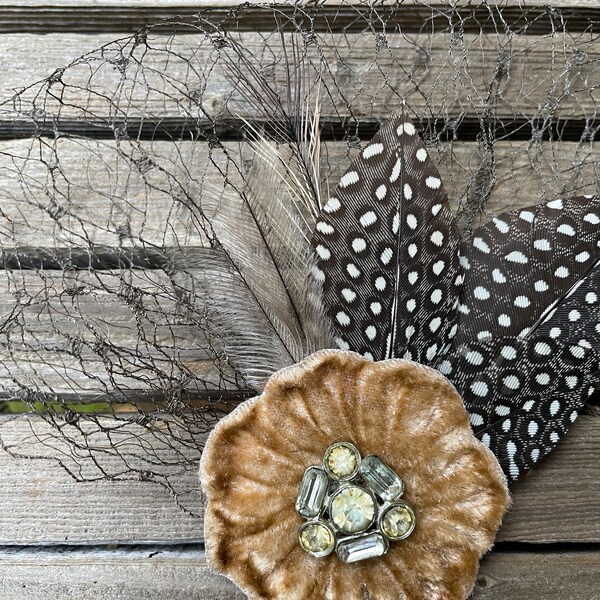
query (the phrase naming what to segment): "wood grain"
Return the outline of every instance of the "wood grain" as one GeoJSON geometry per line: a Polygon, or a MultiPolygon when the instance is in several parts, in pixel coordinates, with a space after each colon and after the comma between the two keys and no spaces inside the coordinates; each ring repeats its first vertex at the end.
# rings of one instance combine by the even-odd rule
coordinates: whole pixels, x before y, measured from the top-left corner
{"type": "Polygon", "coordinates": [[[199,486],[197,461],[204,437],[199,433],[196,440],[175,426],[170,430],[167,422],[155,421],[153,430],[107,418],[99,418],[99,427],[91,423],[84,426],[87,444],[75,427],[66,426],[65,434],[76,441],[77,447],[70,446],[57,432],[36,417],[11,419],[3,417],[0,428],[0,437],[3,449],[0,455],[0,545],[105,544],[140,542],[199,541],[203,539],[202,502],[199,486]],[[174,491],[162,485],[161,472],[168,476],[174,491]],[[88,455],[87,446],[99,449],[93,458],[88,455]],[[159,474],[153,481],[148,478],[149,469],[159,474]],[[75,478],[92,481],[82,483],[75,478]]]}
{"type": "Polygon", "coordinates": [[[175,550],[156,548],[103,551],[26,551],[17,553],[0,551],[0,600],[30,600],[69,599],[104,600],[243,600],[246,596],[223,577],[215,575],[208,570],[202,550],[175,550]]]}
{"type": "MultiPolygon", "coordinates": [[[[343,6],[358,7],[376,6],[385,9],[395,5],[409,6],[442,7],[446,4],[438,0],[404,0],[400,3],[396,0],[319,0],[319,6],[333,11],[343,6]]],[[[100,10],[111,8],[138,8],[147,7],[147,0],[69,0],[69,6],[76,8],[92,8],[100,10]]],[[[228,7],[236,7],[243,3],[238,0],[159,0],[154,4],[165,8],[176,7],[203,8],[228,7]]],[[[34,8],[65,7],[65,0],[1,0],[0,7],[29,7],[34,8]]],[[[590,8],[596,6],[595,0],[546,0],[542,5],[560,8],[590,8]]],[[[498,4],[503,7],[523,7],[522,0],[501,0],[498,4]]],[[[288,0],[270,0],[269,5],[285,7],[290,5],[288,0]]],[[[309,7],[313,4],[312,0],[300,0],[299,5],[309,7]]],[[[262,4],[258,0],[247,4],[262,4]]],[[[542,3],[532,3],[533,7],[542,3]]]]}
{"type": "MultiPolygon", "coordinates": [[[[199,433],[192,444],[175,443],[179,456],[169,449],[165,439],[157,434],[153,435],[134,425],[120,425],[117,439],[126,460],[119,458],[114,451],[98,454],[95,464],[80,451],[77,462],[65,442],[55,439],[48,425],[35,418],[21,417],[1,422],[0,436],[3,446],[14,455],[27,455],[35,458],[14,458],[3,450],[0,454],[0,545],[75,543],[93,544],[199,540],[203,539],[202,504],[196,465],[198,448],[202,447],[204,437],[199,433]],[[187,513],[178,507],[165,488],[140,478],[145,468],[143,447],[152,447],[170,466],[174,489],[187,513]],[[77,463],[81,464],[81,475],[88,478],[101,475],[100,468],[115,480],[78,483],[56,463],[59,459],[77,473],[77,463]]],[[[497,540],[539,543],[600,543],[600,498],[597,492],[597,483],[600,479],[600,418],[582,416],[553,454],[515,487],[513,505],[497,540]]],[[[93,445],[106,447],[107,439],[96,432],[91,440],[93,445]]]]}
{"type": "MultiPolygon", "coordinates": [[[[548,119],[580,119],[587,134],[591,134],[600,92],[596,84],[600,71],[600,41],[570,30],[548,35],[515,36],[503,33],[386,33],[382,48],[376,51],[376,34],[357,35],[321,33],[319,39],[320,48],[310,44],[305,50],[316,65],[319,54],[323,57],[324,104],[322,112],[324,119],[364,118],[390,116],[405,98],[417,116],[448,120],[451,125],[470,123],[476,129],[481,118],[509,125],[514,121],[527,128],[535,119],[535,131],[548,127],[548,119]]],[[[125,116],[133,131],[144,127],[171,130],[176,135],[178,123],[186,123],[191,130],[208,115],[217,120],[234,113],[254,117],[257,111],[244,101],[226,74],[225,65],[211,40],[182,26],[174,36],[153,31],[142,37],[124,38],[68,66],[81,48],[81,53],[106,44],[110,37],[107,33],[91,36],[52,34],[47,36],[17,35],[0,36],[0,48],[11,57],[0,98],[9,100],[3,110],[2,136],[27,132],[27,126],[14,121],[13,91],[53,74],[50,84],[35,86],[22,95],[17,108],[29,113],[34,106],[37,123],[51,129],[63,124],[68,130],[94,132],[95,127],[119,129],[125,116]],[[40,61],[30,61],[31,52],[47,56],[40,61]]],[[[253,63],[262,66],[266,79],[277,89],[284,89],[287,78],[281,51],[281,38],[271,29],[263,33],[241,32],[232,34],[253,63]]],[[[230,52],[220,49],[224,58],[230,52]]]]}
{"type": "Polygon", "coordinates": [[[207,144],[181,143],[149,143],[147,155],[143,145],[120,149],[116,142],[65,138],[54,141],[42,139],[22,140],[0,143],[0,188],[2,196],[2,210],[0,214],[0,246],[88,246],[95,243],[116,248],[133,245],[154,247],[202,245],[203,235],[198,222],[194,217],[191,206],[199,194],[198,185],[207,169],[209,154],[207,144]]]}
{"type": "Polygon", "coordinates": [[[473,595],[473,600],[596,600],[600,597],[598,593],[598,583],[600,579],[600,563],[597,552],[570,552],[554,553],[509,553],[495,552],[483,560],[478,580],[473,595]]]}
{"type": "MultiPolygon", "coordinates": [[[[204,554],[197,549],[135,548],[126,550],[82,550],[0,552],[0,600],[45,600],[49,598],[85,598],[89,600],[185,600],[195,599],[226,600],[242,600],[246,597],[227,579],[208,570],[204,554]]],[[[597,600],[600,575],[600,564],[594,552],[570,552],[533,554],[496,552],[483,560],[472,600],[597,600]]]]}
{"type": "MultiPolygon", "coordinates": [[[[114,141],[61,138],[52,142],[44,139],[0,141],[0,248],[6,251],[19,247],[46,248],[51,255],[53,248],[78,247],[86,249],[98,245],[115,248],[135,247],[151,251],[162,248],[203,246],[207,242],[195,206],[201,197],[203,185],[223,186],[225,168],[228,179],[237,184],[240,180],[233,162],[228,162],[224,153],[232,157],[242,170],[246,167],[247,151],[240,153],[238,143],[225,143],[222,150],[209,150],[208,144],[196,142],[141,142],[125,149],[114,141]]],[[[527,206],[562,195],[600,192],[600,148],[594,143],[497,141],[489,148],[474,142],[452,142],[430,147],[455,210],[472,212],[475,224],[509,208],[527,206]]],[[[334,187],[359,150],[357,143],[327,142],[322,149],[323,194],[334,187]]]]}

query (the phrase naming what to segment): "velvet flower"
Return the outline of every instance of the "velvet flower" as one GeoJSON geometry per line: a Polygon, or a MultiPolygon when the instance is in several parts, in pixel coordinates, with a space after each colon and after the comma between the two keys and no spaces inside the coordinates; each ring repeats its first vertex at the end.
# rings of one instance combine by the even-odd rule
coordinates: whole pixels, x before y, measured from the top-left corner
{"type": "Polygon", "coordinates": [[[463,402],[451,383],[439,373],[418,363],[399,359],[374,362],[351,352],[324,350],[272,375],[261,395],[240,405],[217,425],[209,437],[201,462],[201,481],[207,497],[205,532],[209,565],[229,577],[252,599],[292,599],[463,600],[473,589],[480,558],[490,548],[509,503],[505,477],[493,453],[474,437],[463,402]],[[405,486],[403,498],[416,513],[416,528],[407,539],[390,543],[387,554],[347,565],[334,553],[318,559],[300,548],[297,533],[304,521],[294,506],[306,467],[320,463],[327,447],[338,441],[350,442],[364,455],[377,455],[402,478],[405,486]]]}

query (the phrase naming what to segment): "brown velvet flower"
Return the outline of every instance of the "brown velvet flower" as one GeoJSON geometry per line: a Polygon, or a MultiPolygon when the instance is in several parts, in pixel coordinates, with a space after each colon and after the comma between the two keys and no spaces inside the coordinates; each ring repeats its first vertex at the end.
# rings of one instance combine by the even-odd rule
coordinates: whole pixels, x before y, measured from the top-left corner
{"type": "Polygon", "coordinates": [[[490,548],[509,502],[505,478],[493,454],[473,436],[462,400],[448,380],[430,368],[405,360],[371,361],[350,352],[329,350],[316,353],[271,377],[261,395],[242,404],[220,422],[209,437],[201,462],[201,480],[208,499],[204,523],[209,564],[229,577],[252,599],[341,600],[453,600],[466,598],[474,585],[480,557],[490,548]],[[363,455],[378,454],[405,482],[404,498],[415,510],[418,525],[408,539],[393,543],[385,556],[351,564],[340,562],[335,553],[318,559],[301,550],[296,534],[303,521],[294,506],[305,468],[320,463],[326,448],[336,441],[352,442],[363,455]]]}

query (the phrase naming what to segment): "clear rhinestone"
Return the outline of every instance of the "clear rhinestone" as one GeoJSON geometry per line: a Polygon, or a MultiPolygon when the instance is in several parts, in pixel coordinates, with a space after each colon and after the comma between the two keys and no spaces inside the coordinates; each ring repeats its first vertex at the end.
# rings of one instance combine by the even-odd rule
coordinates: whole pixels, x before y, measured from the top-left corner
{"type": "Polygon", "coordinates": [[[380,534],[375,532],[360,537],[343,540],[338,544],[337,551],[338,556],[344,563],[351,563],[384,555],[387,551],[389,546],[387,540],[380,534]]]}
{"type": "Polygon", "coordinates": [[[306,468],[296,502],[296,510],[302,517],[309,518],[315,517],[320,513],[324,499],[328,489],[329,479],[324,470],[318,467],[312,467],[306,468]]]}
{"type": "Polygon", "coordinates": [[[324,458],[324,467],[331,476],[337,479],[346,480],[355,476],[358,471],[360,459],[360,455],[358,451],[352,444],[346,442],[342,442],[331,445],[326,451],[324,458]]]}
{"type": "Polygon", "coordinates": [[[385,501],[392,501],[401,497],[404,491],[404,485],[402,479],[385,463],[379,457],[371,455],[364,458],[359,469],[360,474],[372,490],[385,501]]]}
{"type": "Polygon", "coordinates": [[[337,529],[346,533],[358,533],[363,531],[371,525],[375,517],[376,506],[373,496],[365,490],[357,486],[351,485],[340,488],[332,497],[330,511],[331,520],[337,529]]]}
{"type": "Polygon", "coordinates": [[[410,507],[404,503],[398,503],[388,508],[382,516],[380,523],[381,530],[390,540],[400,540],[409,536],[415,528],[415,517],[414,513],[410,507]]]}
{"type": "Polygon", "coordinates": [[[298,537],[301,547],[308,553],[314,556],[319,557],[325,556],[331,553],[334,547],[335,541],[333,531],[325,524],[321,522],[309,522],[302,525],[299,530],[298,537]]]}

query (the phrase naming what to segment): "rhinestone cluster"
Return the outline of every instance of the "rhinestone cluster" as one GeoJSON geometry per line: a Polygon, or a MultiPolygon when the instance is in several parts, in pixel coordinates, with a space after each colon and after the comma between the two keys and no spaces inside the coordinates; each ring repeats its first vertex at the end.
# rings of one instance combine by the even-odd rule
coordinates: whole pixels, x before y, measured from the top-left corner
{"type": "Polygon", "coordinates": [[[299,527],[298,538],[301,548],[315,557],[325,557],[335,550],[340,560],[349,563],[381,556],[389,550],[389,542],[406,539],[414,530],[416,523],[414,510],[400,498],[404,492],[404,482],[385,462],[375,455],[369,455],[362,459],[357,448],[349,442],[337,442],[327,448],[321,465],[309,466],[305,471],[296,501],[296,511],[307,521],[299,527]]]}

